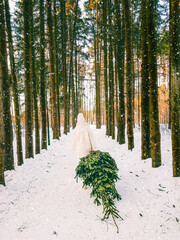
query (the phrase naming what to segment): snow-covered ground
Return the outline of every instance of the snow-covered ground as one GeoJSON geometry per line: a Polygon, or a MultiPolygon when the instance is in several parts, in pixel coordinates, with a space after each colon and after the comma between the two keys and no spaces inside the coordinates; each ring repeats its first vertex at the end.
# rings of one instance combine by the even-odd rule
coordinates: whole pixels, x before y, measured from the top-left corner
{"type": "Polygon", "coordinates": [[[119,175],[121,179],[117,182],[116,187],[122,198],[122,200],[116,203],[123,221],[117,220],[120,233],[116,234],[116,229],[111,218],[107,221],[101,221],[102,213],[102,206],[97,206],[93,204],[93,199],[90,198],[90,189],[83,190],[81,180],[77,183],[75,179],[75,169],[78,163],[75,154],[71,149],[71,141],[72,133],[62,136],[60,141],[53,141],[47,152],[43,151],[33,159],[26,159],[24,165],[20,167],[16,167],[16,171],[6,171],[6,187],[0,186],[0,240],[49,240],[53,239],[64,240],[91,240],[95,239],[100,240],[127,240],[131,239],[138,240],[180,240],[180,178],[172,178],[172,164],[171,139],[170,132],[164,127],[161,137],[162,159],[162,166],[155,169],[151,167],[151,159],[141,160],[140,155],[140,131],[137,127],[134,131],[135,135],[135,148],[132,152],[127,150],[127,144],[121,146],[114,140],[105,136],[105,127],[97,131],[93,125],[93,130],[98,147],[102,151],[108,151],[116,161],[119,169],[119,175]]]}

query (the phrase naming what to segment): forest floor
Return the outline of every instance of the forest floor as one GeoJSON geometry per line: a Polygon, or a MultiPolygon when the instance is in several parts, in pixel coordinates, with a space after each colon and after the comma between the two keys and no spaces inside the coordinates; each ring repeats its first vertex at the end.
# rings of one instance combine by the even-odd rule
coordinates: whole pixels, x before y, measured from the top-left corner
{"type": "Polygon", "coordinates": [[[97,130],[92,126],[98,148],[102,151],[107,151],[116,161],[119,171],[119,176],[121,180],[117,181],[116,187],[122,198],[116,205],[123,220],[116,220],[119,227],[119,234],[116,233],[116,229],[111,218],[106,221],[102,221],[102,206],[96,206],[90,196],[90,189],[86,190],[82,189],[82,180],[76,182],[75,175],[75,168],[79,164],[75,154],[71,148],[71,141],[72,133],[62,136],[60,140],[53,140],[50,147],[48,147],[48,151],[44,150],[33,159],[26,159],[22,167],[16,167],[16,171],[6,171],[6,187],[0,185],[0,240],[49,240],[53,239],[64,240],[91,240],[95,239],[100,240],[127,240],[131,239],[138,240],[180,240],[180,178],[172,178],[172,164],[171,137],[170,132],[165,126],[161,126],[161,133],[162,166],[158,168],[151,168],[151,159],[141,160],[140,155],[140,130],[137,126],[134,131],[135,137],[135,147],[132,151],[128,151],[127,144],[120,145],[114,140],[105,136],[105,126],[101,130],[97,130]]]}

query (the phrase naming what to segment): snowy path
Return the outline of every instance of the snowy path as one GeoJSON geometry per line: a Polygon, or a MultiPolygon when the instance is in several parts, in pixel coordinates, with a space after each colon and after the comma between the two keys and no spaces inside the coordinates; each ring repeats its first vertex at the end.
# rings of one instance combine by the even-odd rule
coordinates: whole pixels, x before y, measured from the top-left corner
{"type": "Polygon", "coordinates": [[[75,169],[78,163],[76,158],[70,147],[71,133],[66,136],[62,136],[60,141],[54,141],[47,151],[42,151],[41,155],[36,155],[34,159],[26,159],[24,165],[11,172],[6,172],[6,187],[0,186],[0,240],[49,240],[53,239],[64,240],[106,240],[115,239],[127,240],[131,239],[142,240],[180,240],[180,178],[172,178],[172,166],[170,135],[168,131],[162,135],[162,156],[163,166],[156,169],[151,168],[151,158],[143,162],[140,158],[140,133],[138,129],[135,129],[135,149],[131,152],[127,150],[127,144],[121,146],[114,140],[105,136],[105,131],[103,127],[102,131],[93,129],[98,147],[102,151],[108,151],[116,161],[119,169],[119,175],[121,179],[116,185],[119,193],[123,197],[121,201],[117,202],[117,206],[124,221],[117,221],[121,233],[116,234],[116,229],[111,218],[106,222],[101,222],[102,212],[102,206],[96,207],[90,197],[90,189],[83,190],[81,180],[77,183],[74,178],[75,174],[75,169]]]}

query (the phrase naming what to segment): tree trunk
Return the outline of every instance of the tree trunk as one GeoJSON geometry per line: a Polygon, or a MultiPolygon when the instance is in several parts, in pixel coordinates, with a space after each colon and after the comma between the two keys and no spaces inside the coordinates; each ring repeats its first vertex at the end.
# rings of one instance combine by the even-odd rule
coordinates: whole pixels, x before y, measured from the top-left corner
{"type": "Polygon", "coordinates": [[[148,0],[147,2],[146,0],[147,7],[146,5],[147,17],[148,48],[149,52],[148,56],[149,68],[149,94],[150,100],[149,98],[150,109],[149,107],[150,113],[150,136],[151,150],[152,166],[155,167],[159,167],[161,164],[161,158],[160,137],[159,121],[158,102],[158,96],[157,75],[157,70],[156,43],[155,21],[154,16],[156,10],[154,0],[148,0]]]}
{"type": "MultiPolygon", "coordinates": [[[[3,102],[2,81],[2,75],[3,77],[2,70],[2,60],[0,55],[0,113],[1,111],[0,120],[0,184],[5,185],[4,170],[4,164],[5,148],[5,140],[4,123],[3,114],[2,114],[4,111],[3,106],[3,102]]],[[[1,18],[2,20],[1,9],[0,11],[0,31],[1,29],[1,18]]],[[[0,35],[0,44],[1,42],[1,36],[3,35],[0,35]]],[[[1,4],[1,0],[0,0],[0,4],[1,4]]]]}
{"type": "Polygon", "coordinates": [[[36,60],[35,56],[34,41],[34,28],[33,11],[32,0],[29,0],[30,16],[30,23],[29,21],[30,27],[30,62],[31,70],[33,93],[33,102],[34,108],[35,126],[35,153],[38,154],[40,153],[40,143],[39,126],[38,109],[38,105],[37,88],[37,79],[35,69],[36,60]]]}
{"type": "Polygon", "coordinates": [[[52,17],[52,13],[51,8],[52,4],[51,0],[47,0],[47,27],[48,39],[49,49],[49,53],[50,75],[50,97],[52,117],[52,123],[53,135],[53,139],[59,139],[58,118],[57,99],[57,87],[56,76],[54,60],[54,55],[53,30],[52,17]]]}
{"type": "Polygon", "coordinates": [[[26,158],[30,158],[34,156],[33,151],[33,144],[32,117],[32,82],[30,76],[30,29],[29,25],[30,21],[29,12],[29,0],[24,0],[23,2],[23,6],[24,26],[24,57],[25,77],[25,156],[26,158]]]}
{"type": "Polygon", "coordinates": [[[116,14],[116,28],[117,34],[116,32],[117,38],[117,61],[118,73],[119,93],[119,104],[118,123],[118,133],[117,140],[120,144],[124,144],[125,142],[125,111],[124,92],[124,41],[122,23],[123,20],[120,14],[120,5],[119,0],[116,0],[115,2],[116,14]]]}
{"type": "Polygon", "coordinates": [[[68,86],[67,88],[68,90],[68,98],[67,96],[68,106],[67,121],[68,121],[67,125],[68,129],[68,133],[70,130],[70,119],[71,103],[71,85],[73,70],[71,60],[71,51],[68,49],[71,49],[72,41],[72,18],[69,12],[68,13],[69,8],[67,8],[67,21],[68,37],[68,42],[67,40],[68,45],[67,50],[68,48],[67,52],[68,66],[68,75],[67,79],[68,83],[67,82],[68,86]]]}
{"type": "Polygon", "coordinates": [[[109,20],[109,113],[110,131],[110,136],[112,136],[112,139],[115,139],[115,129],[114,112],[114,76],[113,59],[113,55],[112,38],[112,4],[111,0],[108,0],[109,20]]]}
{"type": "Polygon", "coordinates": [[[66,135],[68,131],[68,127],[67,123],[68,119],[67,113],[68,115],[67,95],[67,80],[66,63],[66,44],[67,40],[66,33],[67,35],[66,28],[66,21],[65,4],[65,0],[61,0],[61,28],[62,46],[62,65],[63,71],[62,69],[63,75],[62,73],[63,81],[64,89],[63,87],[64,99],[64,132],[66,135]]]}
{"type": "Polygon", "coordinates": [[[58,121],[58,135],[61,136],[60,126],[61,128],[60,119],[60,110],[59,93],[59,63],[58,54],[59,48],[57,42],[57,19],[56,14],[57,16],[56,4],[56,0],[53,0],[53,21],[54,29],[53,27],[54,31],[53,30],[54,38],[53,36],[54,44],[53,42],[54,46],[54,55],[55,71],[55,76],[57,97],[57,105],[58,121]]]}
{"type": "Polygon", "coordinates": [[[140,126],[140,75],[139,72],[140,74],[139,67],[140,69],[139,64],[139,59],[137,56],[137,64],[138,78],[138,126],[140,126]]]}
{"type": "MultiPolygon", "coordinates": [[[[70,60],[69,75],[69,109],[70,107],[70,93],[73,93],[72,94],[72,124],[73,128],[75,128],[76,122],[76,114],[75,97],[74,79],[73,67],[73,63],[74,49],[76,33],[76,28],[77,16],[78,4],[79,0],[76,0],[76,5],[74,14],[75,14],[74,20],[73,24],[70,24],[70,29],[71,29],[70,34],[70,60]],[[71,92],[70,91],[71,89],[73,91],[71,92]]],[[[70,23],[73,21],[71,19],[70,23]]]]}
{"type": "MultiPolygon", "coordinates": [[[[0,184],[5,185],[4,170],[4,166],[5,148],[5,126],[4,122],[5,118],[3,102],[4,101],[3,96],[3,81],[4,76],[3,72],[4,66],[4,60],[3,56],[6,56],[1,54],[0,55],[0,114],[1,112],[0,117],[0,184]]],[[[0,52],[4,52],[7,50],[3,49],[5,50],[1,49],[6,47],[5,42],[5,28],[4,13],[3,0],[0,0],[0,33],[1,31],[0,38],[0,52]]]]}
{"type": "Polygon", "coordinates": [[[131,37],[131,44],[132,42],[131,51],[132,51],[131,54],[131,58],[132,58],[131,62],[132,66],[131,64],[132,81],[132,119],[133,129],[135,126],[135,115],[134,117],[135,111],[135,78],[134,63],[134,50],[133,41],[134,43],[132,27],[133,25],[133,8],[132,6],[131,15],[131,34],[132,32],[131,37]]]}
{"type": "Polygon", "coordinates": [[[107,1],[105,0],[103,0],[103,32],[104,48],[104,85],[105,99],[105,103],[106,119],[106,135],[108,135],[110,134],[109,129],[109,124],[108,107],[108,85],[107,81],[108,83],[107,74],[107,1]]]}
{"type": "Polygon", "coordinates": [[[130,5],[130,1],[128,0],[123,0],[124,9],[125,19],[125,28],[126,48],[126,71],[127,81],[126,85],[127,97],[127,125],[128,145],[128,149],[131,150],[134,148],[134,142],[133,129],[132,110],[132,99],[133,95],[132,88],[133,81],[132,68],[132,44],[131,39],[132,41],[131,35],[132,37],[131,24],[130,5]]]}
{"type": "Polygon", "coordinates": [[[172,145],[173,165],[173,176],[176,177],[180,177],[180,39],[179,41],[180,31],[179,27],[180,25],[180,8],[179,1],[175,0],[177,1],[172,1],[170,2],[171,8],[170,29],[171,27],[171,92],[171,117],[172,139],[172,145]]]}
{"type": "MultiPolygon", "coordinates": [[[[74,76],[72,73],[72,120],[73,128],[75,128],[76,124],[76,104],[79,104],[77,103],[76,102],[75,90],[74,83],[74,76]]],[[[73,35],[72,50],[71,50],[73,54],[74,50],[74,45],[76,48],[76,40],[75,42],[76,36],[76,29],[77,19],[78,3],[79,1],[77,0],[76,2],[75,17],[73,31],[73,35]]],[[[76,72],[75,73],[76,75],[76,72]]]]}
{"type": "Polygon", "coordinates": [[[10,102],[9,83],[8,71],[7,58],[6,39],[5,27],[5,23],[4,8],[3,2],[1,2],[1,29],[2,29],[1,33],[0,52],[1,61],[2,67],[2,87],[3,99],[4,119],[5,142],[5,153],[4,166],[5,170],[13,170],[14,168],[13,146],[13,139],[12,124],[10,108],[10,102]]]}
{"type": "Polygon", "coordinates": [[[96,127],[97,129],[101,128],[101,122],[100,117],[101,119],[100,112],[100,82],[99,65],[99,48],[98,29],[99,31],[98,22],[98,12],[97,1],[96,3],[96,8],[94,30],[94,47],[95,65],[95,75],[96,93],[96,127]]]}
{"type": "Polygon", "coordinates": [[[146,0],[142,0],[141,3],[141,51],[142,55],[141,76],[141,157],[142,159],[146,159],[151,157],[150,150],[151,152],[150,145],[150,129],[149,108],[149,78],[148,57],[148,49],[147,38],[146,9],[146,0]]]}
{"type": "Polygon", "coordinates": [[[41,131],[42,135],[41,139],[41,148],[43,149],[47,149],[47,125],[46,106],[46,86],[45,67],[45,45],[44,26],[44,0],[40,0],[40,94],[41,112],[41,123],[42,121],[41,131]]]}
{"type": "Polygon", "coordinates": [[[79,102],[78,98],[79,100],[78,87],[79,89],[78,84],[78,68],[77,53],[77,35],[76,33],[75,44],[75,83],[76,93],[75,98],[76,110],[75,121],[77,121],[77,116],[79,112],[79,102]]]}
{"type": "Polygon", "coordinates": [[[101,127],[100,124],[100,85],[99,81],[100,81],[99,77],[98,64],[99,59],[98,58],[98,53],[96,53],[100,50],[98,49],[97,36],[95,29],[94,31],[94,47],[95,63],[95,74],[96,90],[96,127],[97,129],[101,127]]]}
{"type": "Polygon", "coordinates": [[[116,99],[115,106],[116,104],[115,108],[116,114],[115,113],[116,119],[115,117],[116,121],[116,126],[118,126],[119,118],[119,112],[118,99],[119,101],[118,96],[118,68],[117,53],[117,45],[116,47],[117,40],[117,36],[114,42],[114,46],[115,60],[115,93],[116,99]]]}
{"type": "Polygon", "coordinates": [[[22,141],[21,138],[21,126],[20,119],[19,100],[17,84],[16,71],[14,53],[14,49],[12,35],[11,21],[10,17],[9,2],[8,0],[5,0],[5,5],[6,21],[8,37],[9,52],[10,58],[11,76],[13,93],[14,103],[15,115],[16,129],[16,133],[17,151],[17,160],[18,166],[22,165],[23,163],[22,141]]]}
{"type": "Polygon", "coordinates": [[[172,47],[171,36],[172,32],[171,34],[171,18],[172,14],[171,9],[171,0],[169,0],[169,14],[170,12],[169,17],[169,129],[171,129],[171,53],[172,51],[171,52],[172,47]]]}
{"type": "Polygon", "coordinates": [[[97,81],[97,128],[100,129],[101,127],[101,91],[100,87],[101,73],[100,69],[101,63],[101,51],[100,38],[99,40],[100,36],[99,35],[100,31],[98,21],[98,14],[97,16],[96,22],[97,26],[97,73],[98,71],[97,78],[98,76],[97,81]]]}

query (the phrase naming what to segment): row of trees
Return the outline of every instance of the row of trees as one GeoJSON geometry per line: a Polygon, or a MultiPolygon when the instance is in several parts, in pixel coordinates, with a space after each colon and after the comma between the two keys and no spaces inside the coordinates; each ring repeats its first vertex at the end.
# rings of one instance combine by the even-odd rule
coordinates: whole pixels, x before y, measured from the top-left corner
{"type": "Polygon", "coordinates": [[[41,149],[47,149],[48,140],[47,135],[50,121],[53,133],[53,139],[59,139],[61,132],[61,123],[64,123],[64,133],[67,134],[70,129],[71,118],[74,127],[76,123],[76,117],[81,106],[81,96],[84,92],[81,89],[81,81],[84,77],[84,73],[80,70],[85,67],[85,61],[87,54],[82,50],[87,41],[86,38],[87,26],[81,16],[81,11],[78,5],[79,1],[71,0],[67,1],[63,0],[25,0],[16,2],[16,9],[14,13],[14,25],[12,26],[8,0],[2,0],[0,3],[0,25],[1,29],[0,46],[0,78],[1,104],[0,109],[3,114],[1,114],[0,165],[0,183],[5,185],[4,176],[4,170],[14,170],[13,137],[13,130],[12,125],[16,125],[16,132],[17,158],[17,165],[23,164],[22,133],[22,127],[24,121],[25,133],[25,158],[33,158],[34,154],[39,154],[41,149]],[[15,120],[12,118],[11,109],[14,109],[15,120]],[[8,68],[8,55],[10,60],[10,68],[8,68]],[[35,139],[35,147],[33,144],[33,131],[35,139]],[[15,103],[11,107],[11,99],[15,103]],[[23,110],[25,104],[25,109],[23,110]]]}
{"type": "MultiPolygon", "coordinates": [[[[163,58],[166,53],[169,58],[169,109],[170,115],[169,122],[169,126],[172,130],[173,168],[173,176],[180,176],[180,156],[179,152],[180,147],[179,128],[179,87],[177,86],[179,81],[179,61],[180,57],[179,44],[179,13],[180,8],[179,1],[163,1],[164,6],[158,1],[148,0],[140,0],[130,1],[125,0],[91,1],[86,2],[86,10],[91,17],[90,20],[92,28],[91,35],[92,35],[94,52],[94,63],[96,86],[96,120],[97,128],[101,127],[101,115],[100,102],[102,98],[100,95],[100,85],[104,85],[104,94],[106,114],[106,134],[115,138],[115,116],[117,116],[117,129],[118,127],[117,141],[121,144],[125,143],[125,126],[127,123],[128,149],[132,150],[134,147],[134,142],[133,129],[135,125],[134,115],[135,95],[135,78],[138,78],[138,84],[140,86],[141,100],[141,159],[152,158],[152,167],[159,167],[161,164],[161,155],[158,98],[158,68],[157,60],[163,58]],[[139,73],[135,73],[135,62],[140,64],[138,68],[139,73]],[[169,15],[166,7],[169,5],[169,15]],[[165,13],[163,18],[160,16],[165,13]],[[172,66],[172,58],[174,62],[172,66]]],[[[161,82],[163,76],[159,76],[161,82]]]]}
{"type": "Polygon", "coordinates": [[[115,138],[115,116],[118,130],[117,141],[121,144],[125,144],[125,125],[127,124],[128,147],[131,151],[134,147],[133,129],[135,125],[134,115],[135,95],[135,61],[139,63],[138,83],[141,88],[141,105],[142,159],[152,157],[152,166],[157,167],[161,165],[160,135],[159,124],[157,62],[157,55],[162,55],[169,46],[169,102],[171,117],[171,121],[169,125],[172,129],[173,169],[173,176],[180,176],[180,92],[179,85],[180,79],[179,21],[179,0],[169,0],[169,14],[162,23],[160,16],[163,10],[159,5],[159,1],[147,0],[87,0],[84,6],[86,15],[83,19],[78,0],[29,0],[17,1],[14,16],[14,26],[11,26],[11,19],[8,0],[0,0],[0,62],[0,90],[1,96],[0,109],[3,113],[0,117],[0,183],[5,184],[4,177],[4,170],[14,170],[13,137],[12,121],[16,128],[17,158],[18,165],[23,164],[23,158],[21,129],[24,117],[22,101],[25,97],[25,157],[28,158],[40,153],[40,149],[47,149],[47,136],[49,120],[52,128],[54,139],[59,139],[61,132],[61,124],[64,124],[64,134],[69,133],[71,122],[74,128],[76,121],[76,117],[81,107],[81,97],[83,93],[82,79],[85,75],[85,61],[87,54],[83,51],[84,47],[92,43],[94,62],[96,95],[96,127],[101,128],[101,85],[103,80],[106,118],[106,134],[115,138]],[[14,103],[15,121],[11,115],[11,95],[14,103]],[[33,145],[33,128],[35,132],[35,149],[33,145]],[[8,70],[7,54],[11,64],[8,70]],[[163,31],[165,37],[159,37],[163,31]],[[46,110],[50,104],[50,111],[46,110]]]}

